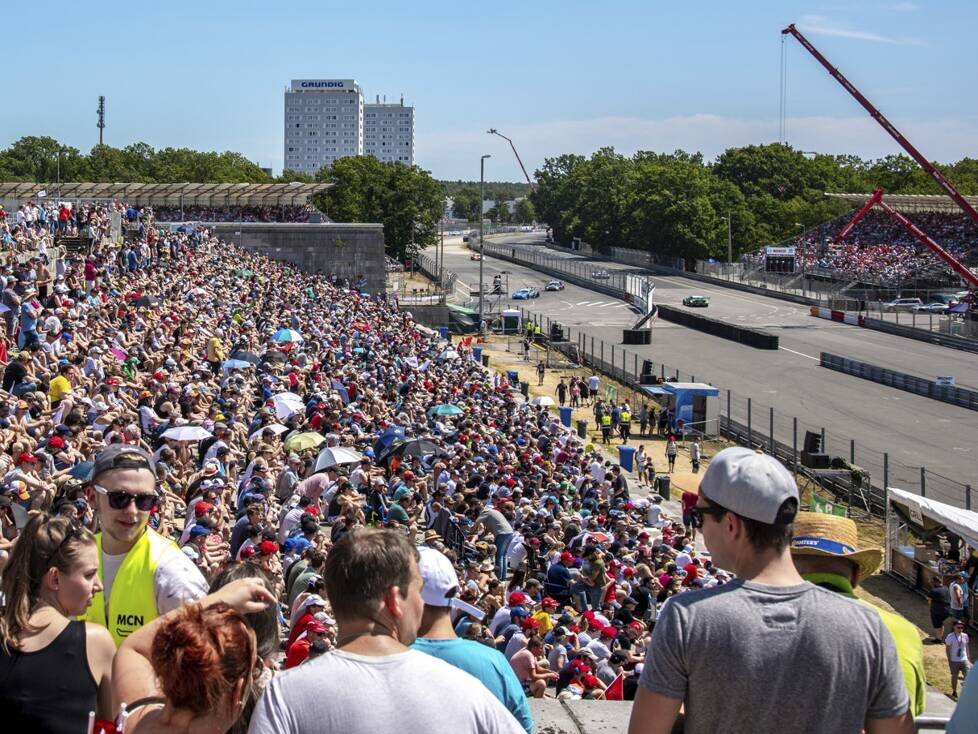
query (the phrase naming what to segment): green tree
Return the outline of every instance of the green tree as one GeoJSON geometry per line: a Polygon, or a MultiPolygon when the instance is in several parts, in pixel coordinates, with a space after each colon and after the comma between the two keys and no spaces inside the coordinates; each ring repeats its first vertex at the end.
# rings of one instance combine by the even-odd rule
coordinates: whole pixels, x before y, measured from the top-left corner
{"type": "Polygon", "coordinates": [[[429,173],[416,166],[408,166],[401,163],[383,163],[371,155],[340,158],[331,167],[320,169],[316,179],[332,183],[332,187],[314,198],[314,204],[336,222],[378,222],[384,225],[385,248],[388,254],[401,259],[414,256],[421,250],[435,243],[438,236],[438,225],[443,209],[443,188],[429,173]]]}
{"type": "Polygon", "coordinates": [[[472,188],[467,187],[456,189],[454,193],[450,195],[453,200],[453,215],[457,218],[465,219],[469,221],[474,221],[478,219],[480,207],[480,198],[478,188],[472,188]]]}
{"type": "Polygon", "coordinates": [[[275,180],[279,183],[289,183],[293,182],[310,183],[314,183],[316,180],[314,176],[307,173],[302,172],[289,169],[284,169],[280,175],[275,180]]]}
{"type": "Polygon", "coordinates": [[[507,224],[510,220],[510,213],[509,208],[506,202],[502,200],[497,200],[489,210],[486,215],[488,219],[498,224],[507,224]]]}
{"type": "Polygon", "coordinates": [[[522,197],[516,203],[516,207],[514,216],[514,220],[518,223],[523,225],[530,224],[536,221],[536,213],[532,201],[526,197],[522,197]]]}

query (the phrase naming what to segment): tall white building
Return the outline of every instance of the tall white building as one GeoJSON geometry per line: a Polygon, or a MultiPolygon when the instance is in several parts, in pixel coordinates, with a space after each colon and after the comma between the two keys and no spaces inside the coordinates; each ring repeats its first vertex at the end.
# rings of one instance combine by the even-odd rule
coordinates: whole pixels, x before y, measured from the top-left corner
{"type": "Polygon", "coordinates": [[[364,105],[362,91],[354,79],[305,79],[292,81],[290,88],[285,93],[284,134],[284,168],[314,175],[323,166],[331,164],[339,158],[364,154],[364,105]]]}
{"type": "Polygon", "coordinates": [[[414,165],[414,123],[415,107],[404,105],[403,96],[398,104],[382,102],[377,96],[377,102],[364,104],[364,154],[374,156],[380,160],[390,162],[399,161],[409,165],[414,165]]]}

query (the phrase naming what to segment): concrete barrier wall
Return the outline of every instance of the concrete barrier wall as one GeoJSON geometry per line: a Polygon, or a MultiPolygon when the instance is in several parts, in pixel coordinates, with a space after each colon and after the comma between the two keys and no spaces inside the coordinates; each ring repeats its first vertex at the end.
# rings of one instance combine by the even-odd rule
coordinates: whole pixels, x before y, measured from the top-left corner
{"type": "Polygon", "coordinates": [[[385,292],[386,275],[383,224],[349,224],[327,223],[322,224],[260,223],[216,223],[211,226],[221,238],[250,251],[261,253],[273,259],[293,263],[304,271],[312,273],[333,273],[352,282],[361,274],[367,279],[367,291],[372,294],[385,292]]]}
{"type": "Polygon", "coordinates": [[[952,385],[942,385],[933,380],[923,378],[821,351],[820,358],[820,366],[926,397],[973,410],[978,410],[978,392],[952,385]]]}
{"type": "Polygon", "coordinates": [[[731,324],[665,305],[657,305],[659,318],[716,336],[760,349],[771,349],[775,350],[779,348],[779,336],[743,327],[735,326],[731,324]]]}

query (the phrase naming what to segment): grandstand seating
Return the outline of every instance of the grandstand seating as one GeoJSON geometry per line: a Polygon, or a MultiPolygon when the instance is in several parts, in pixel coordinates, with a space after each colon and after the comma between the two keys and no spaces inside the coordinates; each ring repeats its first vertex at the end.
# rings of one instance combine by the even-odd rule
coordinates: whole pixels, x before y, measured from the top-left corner
{"type": "MultiPolygon", "coordinates": [[[[946,281],[949,271],[946,265],[885,212],[876,210],[868,213],[841,243],[835,244],[833,239],[855,213],[848,212],[782,244],[795,246],[798,266],[808,272],[816,272],[843,280],[854,280],[888,286],[898,286],[913,280],[946,281]]],[[[978,266],[978,225],[964,214],[941,212],[915,212],[907,217],[954,256],[970,267],[978,266]]],[[[763,261],[763,250],[743,257],[745,265],[758,267],[763,261]]]]}

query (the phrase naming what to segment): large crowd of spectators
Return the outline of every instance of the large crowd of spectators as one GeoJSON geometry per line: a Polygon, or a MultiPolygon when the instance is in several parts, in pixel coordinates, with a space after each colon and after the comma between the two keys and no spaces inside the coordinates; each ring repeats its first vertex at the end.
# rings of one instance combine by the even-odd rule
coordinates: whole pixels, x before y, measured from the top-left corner
{"type": "MultiPolygon", "coordinates": [[[[786,553],[798,500],[793,478],[771,458],[748,451],[711,462],[699,494],[685,493],[681,513],[671,517],[652,489],[656,464],[645,457],[635,480],[542,407],[529,405],[507,380],[475,361],[468,344],[448,345],[382,294],[374,295],[218,241],[205,231],[156,233],[151,227],[139,242],[94,240],[91,252],[51,263],[38,256],[0,268],[6,332],[0,343],[0,572],[4,604],[0,625],[0,712],[11,731],[81,731],[90,715],[135,731],[405,731],[517,732],[534,728],[526,697],[636,699],[636,715],[670,729],[684,697],[690,731],[719,731],[716,717],[759,716],[757,727],[738,718],[730,730],[761,730],[779,716],[786,730],[856,731],[877,719],[904,733],[913,679],[898,668],[893,644],[872,612],[801,580],[786,553]],[[809,674],[845,700],[845,706],[802,692],[809,674]],[[694,603],[712,592],[723,592],[737,614],[724,619],[722,602],[705,609],[694,603]],[[734,627],[773,624],[756,638],[734,627]],[[741,680],[735,696],[716,693],[731,680],[741,680]],[[778,708],[761,700],[778,683],[778,708]],[[696,547],[700,527],[715,556],[696,547]],[[745,668],[744,649],[758,656],[745,668]]],[[[46,229],[23,229],[35,251],[46,229]]]]}
{"type": "Polygon", "coordinates": [[[56,240],[62,237],[83,237],[87,239],[98,239],[110,229],[109,214],[112,209],[121,210],[122,204],[105,205],[69,202],[28,200],[25,204],[18,206],[16,210],[8,211],[0,204],[0,251],[22,255],[29,252],[37,252],[46,258],[48,251],[52,249],[56,240]]]}
{"type": "Polygon", "coordinates": [[[154,206],[153,210],[156,220],[162,222],[237,222],[302,223],[308,222],[315,208],[309,205],[251,205],[243,206],[204,207],[200,206],[154,206]]]}
{"type": "MultiPolygon", "coordinates": [[[[949,270],[945,263],[921,243],[897,221],[883,211],[871,210],[839,244],[833,240],[853,216],[851,212],[823,224],[785,243],[796,246],[796,271],[814,272],[837,277],[841,280],[851,280],[887,286],[900,286],[916,279],[943,280],[949,270]]],[[[912,222],[957,259],[970,266],[978,265],[978,225],[965,215],[939,212],[917,212],[906,215],[912,222]]],[[[751,266],[763,267],[764,250],[745,256],[743,262],[751,266]]]]}

